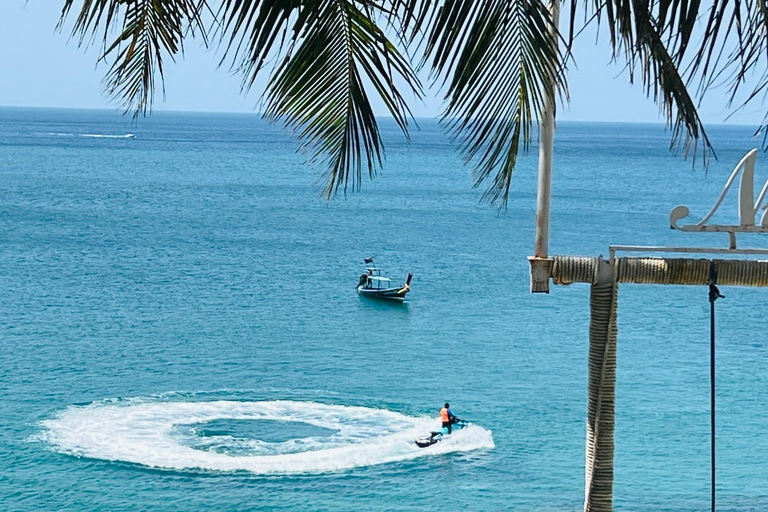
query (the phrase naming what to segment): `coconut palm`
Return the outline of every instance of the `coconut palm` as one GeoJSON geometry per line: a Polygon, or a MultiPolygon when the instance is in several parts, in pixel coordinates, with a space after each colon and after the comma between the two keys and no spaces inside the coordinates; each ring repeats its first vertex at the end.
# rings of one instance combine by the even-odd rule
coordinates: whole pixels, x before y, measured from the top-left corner
{"type": "Polygon", "coordinates": [[[528,147],[548,97],[555,94],[563,101],[568,99],[566,71],[573,58],[570,50],[575,37],[589,22],[605,26],[615,59],[625,61],[630,82],[641,81],[648,95],[658,103],[671,128],[672,148],[712,150],[695,104],[712,84],[728,80],[734,97],[757,67],[764,71],[747,100],[759,95],[768,84],[764,68],[768,37],[768,12],[758,0],[735,2],[718,0],[705,9],[699,1],[677,0],[571,0],[565,7],[570,13],[566,30],[550,32],[554,21],[548,4],[532,0],[80,0],[64,0],[60,28],[76,13],[71,34],[82,44],[101,43],[99,59],[109,64],[104,87],[129,113],[146,114],[151,108],[167,60],[182,56],[184,42],[196,38],[219,49],[222,64],[240,73],[244,92],[252,88],[261,74],[268,78],[262,115],[292,128],[311,159],[327,172],[324,193],[328,199],[341,190],[360,187],[364,170],[372,179],[382,164],[383,147],[378,123],[372,108],[372,97],[378,97],[407,137],[412,118],[408,98],[419,99],[425,93],[416,71],[425,68],[444,94],[443,124],[474,169],[475,185],[487,184],[483,198],[503,209],[508,201],[511,178],[520,152],[528,147]]]}

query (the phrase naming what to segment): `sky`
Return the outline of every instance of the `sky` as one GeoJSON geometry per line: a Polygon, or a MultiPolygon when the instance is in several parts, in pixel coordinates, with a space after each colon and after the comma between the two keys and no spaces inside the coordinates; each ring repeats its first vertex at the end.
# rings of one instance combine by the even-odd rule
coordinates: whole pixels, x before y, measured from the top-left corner
{"type": "MultiPolygon", "coordinates": [[[[68,30],[57,34],[55,30],[63,0],[0,0],[0,45],[4,50],[0,55],[0,106],[60,107],[65,108],[116,108],[102,89],[101,81],[106,71],[105,64],[97,65],[98,45],[81,49],[75,40],[70,40],[68,30]]],[[[558,108],[558,119],[570,121],[639,122],[664,122],[657,106],[645,95],[640,84],[630,85],[627,74],[619,64],[611,63],[611,55],[604,32],[597,41],[594,30],[583,33],[575,47],[576,65],[569,70],[570,104],[558,108]]],[[[185,45],[185,56],[176,62],[166,61],[165,96],[159,90],[153,110],[224,112],[256,112],[261,91],[258,87],[244,96],[240,91],[240,78],[218,66],[220,55],[214,50],[205,49],[194,41],[185,45]]],[[[732,123],[758,126],[766,110],[758,104],[727,119],[729,111],[726,107],[727,95],[725,89],[711,90],[699,113],[706,124],[732,123]]],[[[426,100],[410,103],[415,117],[435,117],[440,114],[442,103],[435,91],[428,91],[426,100]]],[[[375,105],[377,115],[387,114],[381,105],[375,105]]]]}

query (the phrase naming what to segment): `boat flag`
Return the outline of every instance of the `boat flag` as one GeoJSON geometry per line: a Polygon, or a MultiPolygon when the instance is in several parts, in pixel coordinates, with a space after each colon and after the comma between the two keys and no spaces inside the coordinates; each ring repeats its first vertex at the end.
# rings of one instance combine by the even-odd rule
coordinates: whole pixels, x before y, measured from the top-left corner
{"type": "Polygon", "coordinates": [[[373,263],[373,258],[371,257],[367,258],[366,259],[365,257],[364,262],[368,264],[369,263],[373,263]]]}

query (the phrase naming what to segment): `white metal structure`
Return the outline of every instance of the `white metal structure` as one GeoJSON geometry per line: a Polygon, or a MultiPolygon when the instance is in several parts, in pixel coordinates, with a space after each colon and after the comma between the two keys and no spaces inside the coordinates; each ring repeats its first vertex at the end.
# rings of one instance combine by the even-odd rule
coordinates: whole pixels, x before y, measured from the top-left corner
{"type": "Polygon", "coordinates": [[[679,221],[688,216],[689,210],[687,206],[683,205],[676,206],[670,213],[669,218],[671,228],[683,231],[704,232],[728,232],[730,240],[729,250],[736,251],[736,232],[742,232],[757,233],[768,232],[768,204],[762,205],[768,191],[768,179],[764,185],[756,200],[754,196],[754,172],[757,150],[752,148],[741,160],[733,170],[718,199],[708,214],[697,223],[689,225],[678,225],[679,221]],[[734,225],[706,224],[718,210],[739,173],[741,173],[738,196],[738,211],[739,223],[734,225]],[[758,225],[756,223],[756,215],[760,209],[765,210],[758,225]]]}

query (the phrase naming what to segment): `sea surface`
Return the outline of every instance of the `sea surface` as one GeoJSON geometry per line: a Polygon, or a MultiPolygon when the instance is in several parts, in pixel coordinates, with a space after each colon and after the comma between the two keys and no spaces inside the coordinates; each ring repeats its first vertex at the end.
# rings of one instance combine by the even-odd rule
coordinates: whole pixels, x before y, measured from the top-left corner
{"type": "MultiPolygon", "coordinates": [[[[3,108],[0,112],[0,505],[2,511],[233,511],[256,510],[366,511],[578,511],[583,502],[589,286],[553,286],[550,294],[530,295],[527,255],[532,254],[537,160],[535,145],[516,170],[509,209],[502,214],[480,202],[482,189],[472,189],[471,172],[434,120],[422,119],[407,143],[390,120],[382,120],[387,155],[377,179],[325,203],[320,197],[323,170],[307,166],[290,134],[251,115],[158,112],[135,123],[111,111],[3,108]],[[412,291],[405,306],[373,302],[354,293],[367,256],[399,283],[412,271],[412,291]],[[411,440],[437,426],[438,410],[445,401],[473,425],[432,448],[419,450],[411,440]]],[[[709,508],[709,305],[705,287],[622,285],[619,291],[619,333],[615,476],[615,510],[693,511],[709,508]]],[[[556,135],[550,254],[607,257],[609,244],[727,246],[727,237],[675,232],[668,228],[668,212],[679,203],[690,206],[693,222],[709,212],[732,168],[749,148],[761,145],[748,126],[709,126],[718,157],[707,169],[668,151],[669,135],[661,125],[562,123],[556,135]]],[[[724,287],[717,308],[718,510],[768,511],[768,360],[766,290],[724,287]]],[[[715,219],[736,223],[735,189],[715,219]]],[[[768,157],[759,153],[756,190],[768,176],[768,157]]],[[[768,246],[759,236],[738,238],[744,247],[768,246]]]]}

